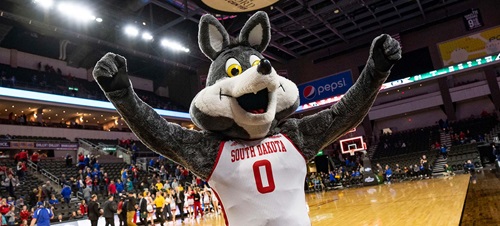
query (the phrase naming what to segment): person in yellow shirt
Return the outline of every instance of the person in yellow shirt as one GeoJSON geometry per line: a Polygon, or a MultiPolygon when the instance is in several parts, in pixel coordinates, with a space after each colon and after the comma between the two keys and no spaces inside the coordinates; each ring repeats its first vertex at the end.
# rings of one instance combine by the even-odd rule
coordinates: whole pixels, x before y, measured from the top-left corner
{"type": "Polygon", "coordinates": [[[161,182],[158,178],[156,185],[155,185],[157,189],[157,191],[158,191],[162,190],[163,186],[163,182],[162,184],[161,182]]]}
{"type": "Polygon", "coordinates": [[[156,195],[156,197],[154,201],[156,208],[156,219],[159,220],[159,221],[161,225],[162,226],[164,225],[163,212],[164,211],[165,199],[162,195],[161,192],[157,192],[156,195]]]}

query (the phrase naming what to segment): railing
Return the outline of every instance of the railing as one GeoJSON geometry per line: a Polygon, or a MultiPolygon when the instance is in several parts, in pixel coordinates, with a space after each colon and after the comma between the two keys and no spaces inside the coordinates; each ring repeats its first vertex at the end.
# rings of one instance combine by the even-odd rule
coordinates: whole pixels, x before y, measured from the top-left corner
{"type": "Polygon", "coordinates": [[[27,166],[31,168],[32,170],[37,171],[37,170],[41,173],[43,175],[50,179],[52,181],[59,185],[60,183],[60,179],[56,176],[44,169],[42,169],[38,170],[39,169],[39,167],[37,167],[37,165],[30,160],[27,161],[27,166]]]}
{"type": "Polygon", "coordinates": [[[82,148],[88,152],[86,153],[82,153],[85,154],[92,153],[93,150],[99,146],[97,146],[83,139],[78,139],[80,149],[81,148],[82,148]]]}
{"type": "Polygon", "coordinates": [[[127,164],[131,164],[131,153],[126,149],[122,147],[117,145],[116,148],[116,155],[118,158],[122,158],[127,164]]]}

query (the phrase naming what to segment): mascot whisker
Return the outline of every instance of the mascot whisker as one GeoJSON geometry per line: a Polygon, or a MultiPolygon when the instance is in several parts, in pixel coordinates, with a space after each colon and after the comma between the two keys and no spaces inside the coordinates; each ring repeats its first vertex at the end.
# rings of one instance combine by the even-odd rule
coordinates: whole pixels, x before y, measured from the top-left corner
{"type": "Polygon", "coordinates": [[[93,74],[102,89],[132,130],[141,141],[154,151],[188,168],[195,174],[208,182],[221,201],[225,215],[226,225],[276,226],[305,225],[311,224],[308,216],[303,185],[306,174],[306,163],[319,151],[359,124],[368,112],[374,101],[382,84],[388,76],[392,66],[401,56],[399,43],[386,34],[374,39],[366,66],[355,83],[340,101],[330,108],[301,119],[286,118],[299,107],[299,95],[297,86],[291,81],[277,74],[270,62],[261,55],[271,39],[270,24],[267,13],[257,11],[245,24],[238,37],[232,38],[216,18],[210,15],[204,15],[199,22],[199,46],[203,53],[212,60],[207,79],[207,86],[196,95],[190,106],[191,119],[202,131],[189,130],[165,120],[135,94],[128,78],[126,58],[109,52],[96,64],[93,74]]]}

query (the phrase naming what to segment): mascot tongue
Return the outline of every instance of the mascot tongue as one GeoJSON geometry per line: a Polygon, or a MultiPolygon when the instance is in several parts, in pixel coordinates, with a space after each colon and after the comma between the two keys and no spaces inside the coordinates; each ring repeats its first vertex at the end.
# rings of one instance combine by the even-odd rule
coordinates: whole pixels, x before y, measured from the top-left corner
{"type": "Polygon", "coordinates": [[[261,108],[262,109],[252,110],[250,111],[251,113],[256,114],[260,114],[265,113],[265,110],[261,108]]]}

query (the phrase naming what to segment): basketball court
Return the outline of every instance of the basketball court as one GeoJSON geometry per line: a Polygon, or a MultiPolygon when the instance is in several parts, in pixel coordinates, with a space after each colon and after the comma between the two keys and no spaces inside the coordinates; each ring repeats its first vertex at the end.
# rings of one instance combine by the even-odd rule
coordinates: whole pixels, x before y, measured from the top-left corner
{"type": "MultiPolygon", "coordinates": [[[[459,225],[469,183],[470,175],[458,175],[454,177],[412,181],[383,185],[336,190],[324,192],[308,193],[306,197],[310,210],[309,215],[313,226],[324,226],[347,225],[351,226],[378,225],[459,225]]],[[[224,226],[224,218],[220,215],[209,214],[202,219],[184,221],[186,225],[215,226],[224,226]]],[[[90,225],[90,220],[82,220],[78,222],[67,222],[63,225],[78,225],[83,226],[90,225]]],[[[104,225],[104,218],[99,219],[99,225],[104,225]]],[[[172,221],[164,225],[174,225],[172,221]]],[[[175,225],[181,225],[180,219],[175,225]]],[[[114,223],[118,226],[118,218],[114,223]]]]}

